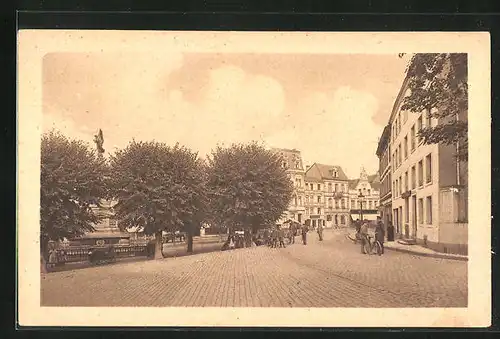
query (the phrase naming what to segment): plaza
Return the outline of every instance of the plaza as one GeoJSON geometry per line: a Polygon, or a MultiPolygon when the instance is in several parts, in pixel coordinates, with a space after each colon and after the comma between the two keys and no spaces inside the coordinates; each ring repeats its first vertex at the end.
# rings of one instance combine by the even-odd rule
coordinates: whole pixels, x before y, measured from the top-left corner
{"type": "Polygon", "coordinates": [[[304,246],[297,236],[295,244],[280,249],[263,246],[225,251],[218,251],[164,259],[121,263],[45,274],[41,275],[41,306],[86,306],[103,307],[110,306],[131,307],[319,307],[467,307],[467,262],[421,256],[387,250],[383,256],[361,254],[360,247],[346,238],[345,230],[329,230],[324,232],[324,241],[320,242],[314,232],[308,233],[308,243],[304,246]]]}

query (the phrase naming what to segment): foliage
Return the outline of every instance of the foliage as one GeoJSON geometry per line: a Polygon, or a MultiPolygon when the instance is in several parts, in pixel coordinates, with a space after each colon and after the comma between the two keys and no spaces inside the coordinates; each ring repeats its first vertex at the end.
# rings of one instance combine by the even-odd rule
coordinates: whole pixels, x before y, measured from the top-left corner
{"type": "Polygon", "coordinates": [[[153,142],[140,142],[132,141],[126,148],[118,151],[110,159],[110,176],[108,180],[110,198],[115,199],[117,203],[114,208],[121,228],[138,227],[143,228],[145,233],[149,235],[166,230],[172,231],[181,230],[194,223],[198,223],[203,217],[206,201],[202,164],[197,155],[186,148],[177,145],[170,147],[163,143],[153,142]]]}
{"type": "Polygon", "coordinates": [[[217,147],[208,160],[208,190],[210,197],[210,208],[213,222],[228,227],[251,227],[254,231],[266,224],[273,223],[280,218],[287,208],[292,197],[293,186],[285,171],[281,166],[282,160],[280,156],[254,143],[246,144],[235,144],[227,148],[217,147]]]}
{"type": "Polygon", "coordinates": [[[467,119],[458,119],[459,116],[467,115],[468,105],[468,93],[467,54],[457,54],[453,53],[435,54],[413,54],[407,69],[409,95],[404,98],[402,109],[419,113],[423,111],[432,112],[432,116],[439,119],[440,123],[436,126],[427,126],[419,132],[419,137],[427,144],[440,143],[450,145],[459,142],[459,149],[456,156],[461,160],[468,160],[468,154],[467,119]]]}
{"type": "Polygon", "coordinates": [[[41,193],[40,208],[41,242],[42,248],[50,240],[60,240],[80,235],[87,231],[94,231],[93,225],[99,220],[91,208],[92,204],[96,204],[104,194],[103,177],[106,171],[105,161],[80,140],[70,140],[54,130],[42,136],[41,145],[41,193]]]}

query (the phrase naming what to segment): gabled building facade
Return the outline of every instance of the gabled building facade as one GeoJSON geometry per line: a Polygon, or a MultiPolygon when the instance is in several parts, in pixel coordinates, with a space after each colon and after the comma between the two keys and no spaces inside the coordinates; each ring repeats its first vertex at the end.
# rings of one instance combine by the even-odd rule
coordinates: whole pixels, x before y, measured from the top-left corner
{"type": "Polygon", "coordinates": [[[349,180],[350,220],[363,220],[374,221],[379,214],[378,210],[379,200],[380,179],[378,173],[373,175],[367,175],[366,171],[362,167],[359,179],[349,180]]]}
{"type": "Polygon", "coordinates": [[[305,171],[305,213],[307,224],[314,228],[321,224],[324,228],[340,227],[344,227],[349,225],[349,202],[348,179],[341,167],[336,165],[327,165],[315,163],[305,171]]]}

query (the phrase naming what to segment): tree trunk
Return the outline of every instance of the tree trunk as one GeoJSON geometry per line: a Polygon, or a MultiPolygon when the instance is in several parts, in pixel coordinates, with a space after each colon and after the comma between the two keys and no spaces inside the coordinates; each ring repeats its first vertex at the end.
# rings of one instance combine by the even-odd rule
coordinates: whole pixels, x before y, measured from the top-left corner
{"type": "Polygon", "coordinates": [[[187,234],[187,253],[193,253],[193,226],[189,226],[187,229],[186,236],[187,234]]]}
{"type": "Polygon", "coordinates": [[[155,234],[155,243],[156,241],[155,248],[154,259],[162,259],[163,257],[163,253],[162,249],[163,245],[162,240],[162,231],[157,231],[155,234]]]}

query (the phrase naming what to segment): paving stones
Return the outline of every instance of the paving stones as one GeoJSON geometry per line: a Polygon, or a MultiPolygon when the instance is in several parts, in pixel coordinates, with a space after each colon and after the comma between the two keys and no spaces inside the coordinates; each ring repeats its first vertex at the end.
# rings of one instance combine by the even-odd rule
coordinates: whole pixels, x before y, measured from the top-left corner
{"type": "Polygon", "coordinates": [[[360,254],[360,247],[349,241],[338,231],[325,232],[325,240],[320,243],[312,233],[307,246],[297,243],[284,249],[260,247],[221,252],[214,252],[182,257],[120,264],[47,274],[42,276],[41,287],[41,306],[166,306],[255,307],[467,307],[467,262],[421,257],[404,253],[388,251],[382,256],[369,256],[360,254]]]}

